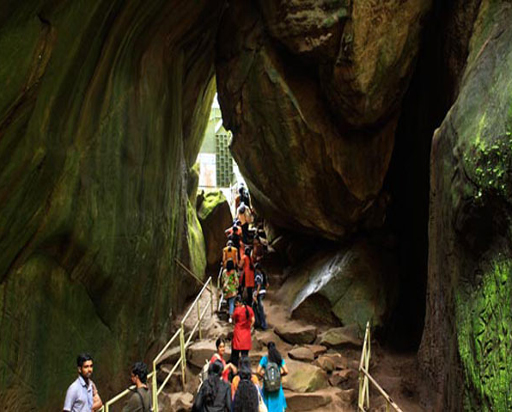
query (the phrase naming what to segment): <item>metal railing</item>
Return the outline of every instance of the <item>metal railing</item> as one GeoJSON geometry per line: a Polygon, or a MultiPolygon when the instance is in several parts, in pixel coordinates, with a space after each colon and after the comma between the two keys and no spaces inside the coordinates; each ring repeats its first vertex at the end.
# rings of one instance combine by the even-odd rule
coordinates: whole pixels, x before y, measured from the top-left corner
{"type": "Polygon", "coordinates": [[[398,412],[403,412],[401,408],[398,406],[369,373],[369,368],[371,353],[371,337],[370,322],[367,322],[365,335],[359,368],[359,385],[358,408],[359,411],[368,411],[370,408],[370,383],[375,386],[378,392],[383,396],[386,401],[386,412],[389,412],[391,407],[398,412]]]}
{"type": "MultiPolygon", "coordinates": [[[[152,363],[153,370],[148,376],[148,383],[151,382],[153,409],[154,412],[159,412],[158,397],[176,370],[181,364],[182,383],[184,388],[186,383],[186,350],[191,344],[195,333],[198,332],[199,339],[202,339],[202,332],[201,323],[209,307],[212,317],[214,312],[214,297],[213,282],[210,276],[182,319],[179,328],[155,358],[152,363]],[[178,338],[179,336],[180,356],[165,378],[160,386],[158,385],[157,372],[157,365],[165,353],[178,338]],[[185,323],[195,308],[197,312],[197,320],[188,335],[185,341],[185,323]],[[201,311],[200,302],[201,298],[207,289],[210,293],[210,298],[205,306],[201,311]]],[[[131,393],[133,393],[134,385],[117,395],[113,398],[106,402],[99,412],[109,412],[112,405],[131,393]]]]}

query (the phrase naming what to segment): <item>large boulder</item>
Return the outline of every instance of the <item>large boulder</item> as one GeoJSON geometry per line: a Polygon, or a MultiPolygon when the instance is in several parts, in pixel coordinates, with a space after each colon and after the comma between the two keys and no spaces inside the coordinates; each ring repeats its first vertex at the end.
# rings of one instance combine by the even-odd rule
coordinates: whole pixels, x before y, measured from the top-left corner
{"type": "Polygon", "coordinates": [[[357,325],[363,330],[368,320],[372,320],[372,326],[382,325],[392,309],[396,298],[397,288],[388,259],[382,250],[378,251],[370,243],[361,241],[350,247],[331,252],[319,253],[297,268],[292,268],[290,276],[280,289],[279,296],[288,303],[293,317],[319,323],[357,325]]]}
{"type": "Polygon", "coordinates": [[[301,361],[308,362],[312,362],[315,358],[314,352],[310,349],[306,347],[297,346],[288,352],[288,355],[291,359],[301,361]]]}
{"type": "Polygon", "coordinates": [[[218,190],[205,193],[197,211],[198,216],[203,232],[205,240],[207,264],[210,269],[218,269],[220,263],[222,259],[222,249],[225,247],[227,239],[224,231],[233,224],[233,220],[229,204],[222,191],[218,190]]]}
{"type": "Polygon", "coordinates": [[[148,362],[168,336],[169,318],[181,310],[186,299],[197,292],[197,285],[176,267],[175,257],[202,272],[198,257],[190,253],[188,241],[194,238],[194,251],[203,238],[193,210],[188,205],[187,186],[188,172],[197,155],[215,91],[213,46],[224,0],[214,0],[198,4],[186,1],[138,0],[123,2],[106,0],[71,2],[29,0],[2,6],[0,29],[0,182],[0,404],[3,410],[20,412],[62,410],[63,392],[76,377],[76,355],[84,351],[91,352],[95,360],[95,379],[104,401],[125,387],[130,364],[145,355],[148,362]]]}
{"type": "Polygon", "coordinates": [[[277,1],[263,0],[259,2],[233,2],[226,11],[218,40],[217,81],[225,126],[233,131],[232,152],[247,182],[256,207],[260,213],[277,225],[299,232],[334,239],[346,238],[360,227],[379,227],[382,223],[388,197],[381,190],[391,157],[400,104],[409,82],[419,48],[423,20],[431,6],[431,1],[387,1],[377,7],[365,2],[333,1],[277,1]]]}
{"type": "Polygon", "coordinates": [[[287,323],[279,325],[274,328],[275,333],[282,339],[286,342],[293,344],[310,344],[314,342],[317,336],[318,331],[316,327],[309,325],[301,325],[294,322],[287,322],[287,323]]]}
{"type": "Polygon", "coordinates": [[[429,227],[429,270],[425,328],[420,350],[421,366],[434,382],[439,395],[438,410],[461,410],[476,411],[509,410],[512,403],[510,356],[512,349],[512,244],[512,99],[512,5],[508,2],[484,0],[481,4],[478,18],[474,26],[467,63],[457,99],[434,136],[431,154],[431,201],[429,227]]]}
{"type": "Polygon", "coordinates": [[[293,392],[306,393],[313,392],[325,388],[329,386],[328,381],[327,374],[320,368],[311,364],[292,360],[287,360],[286,362],[289,372],[289,374],[283,377],[282,384],[284,389],[292,390],[293,392]]]}
{"type": "Polygon", "coordinates": [[[298,393],[289,391],[285,391],[285,395],[287,403],[287,410],[292,412],[299,411],[313,411],[320,410],[327,405],[332,402],[332,398],[326,393],[321,392],[309,393],[298,393]]]}
{"type": "Polygon", "coordinates": [[[328,347],[335,348],[339,348],[347,346],[354,346],[358,348],[363,346],[362,336],[364,335],[364,329],[360,329],[357,325],[351,325],[349,326],[336,328],[332,328],[328,330],[320,335],[320,344],[328,347]]]}

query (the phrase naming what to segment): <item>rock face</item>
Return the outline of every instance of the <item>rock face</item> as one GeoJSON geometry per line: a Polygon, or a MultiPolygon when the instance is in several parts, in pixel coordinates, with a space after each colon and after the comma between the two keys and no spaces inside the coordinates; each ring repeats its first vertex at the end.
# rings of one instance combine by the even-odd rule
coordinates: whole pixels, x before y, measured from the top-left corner
{"type": "Polygon", "coordinates": [[[227,239],[224,230],[231,226],[233,221],[229,204],[223,193],[220,191],[209,192],[205,193],[202,202],[198,209],[198,216],[204,235],[206,246],[207,265],[211,269],[218,269],[222,259],[222,250],[226,243],[227,239]]]}
{"type": "Polygon", "coordinates": [[[429,269],[426,324],[420,351],[423,368],[436,384],[439,393],[438,410],[468,410],[472,411],[509,410],[512,403],[510,384],[512,377],[509,355],[511,350],[512,316],[510,309],[512,302],[512,247],[510,241],[512,234],[512,111],[512,31],[510,27],[512,8],[510,3],[483,0],[471,39],[468,61],[457,100],[435,134],[432,146],[431,199],[429,269]]]}
{"type": "Polygon", "coordinates": [[[7,411],[48,411],[61,409],[65,390],[76,377],[76,354],[87,350],[95,357],[95,379],[104,400],[125,386],[130,363],[149,355],[148,349],[162,339],[169,319],[196,288],[174,265],[175,256],[201,274],[205,265],[196,254],[203,241],[199,224],[187,196],[187,173],[196,158],[213,96],[213,45],[223,1],[196,2],[178,1],[104,1],[64,2],[51,1],[12,3],[2,11],[0,35],[0,143],[0,321],[0,405],[7,411]]]}
{"type": "Polygon", "coordinates": [[[279,290],[279,295],[289,303],[293,317],[300,319],[306,319],[313,322],[336,324],[357,324],[363,331],[367,321],[371,319],[374,326],[382,325],[393,307],[396,294],[396,287],[390,274],[392,272],[384,261],[382,254],[366,242],[359,242],[350,247],[337,251],[318,254],[302,265],[297,270],[291,269],[292,274],[279,290]]]}
{"type": "Polygon", "coordinates": [[[261,1],[256,7],[251,1],[231,4],[224,17],[218,43],[217,74],[220,101],[226,126],[234,132],[232,152],[245,176],[257,209],[279,226],[332,239],[343,238],[361,226],[371,227],[380,226],[387,199],[381,191],[391,156],[400,103],[408,84],[418,50],[422,21],[432,2],[418,0],[406,2],[394,0],[383,3],[314,1],[261,1]]]}

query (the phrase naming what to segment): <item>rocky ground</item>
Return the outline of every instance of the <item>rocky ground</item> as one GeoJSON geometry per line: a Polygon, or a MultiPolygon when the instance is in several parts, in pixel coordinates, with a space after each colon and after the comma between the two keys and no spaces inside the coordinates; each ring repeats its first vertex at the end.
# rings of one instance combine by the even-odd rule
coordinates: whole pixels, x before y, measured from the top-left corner
{"type": "MultiPolygon", "coordinates": [[[[354,411],[357,407],[358,379],[358,368],[361,352],[362,341],[357,335],[357,331],[350,328],[330,328],[311,324],[291,319],[285,306],[270,293],[265,303],[269,326],[268,331],[255,331],[253,335],[253,348],[250,352],[251,361],[255,370],[260,359],[266,352],[265,344],[273,340],[285,358],[290,374],[283,378],[283,385],[288,405],[288,411],[354,411]]],[[[232,326],[215,315],[211,317],[209,313],[203,323],[203,339],[196,341],[187,352],[187,384],[182,388],[180,372],[176,372],[168,384],[160,401],[161,411],[189,411],[199,382],[198,373],[200,369],[215,351],[215,340],[219,335],[230,339],[232,335],[232,326]]],[[[394,354],[380,347],[377,342],[373,342],[372,349],[371,373],[395,401],[404,411],[417,412],[428,410],[425,406],[420,406],[419,395],[423,389],[416,377],[417,369],[415,355],[394,354]]],[[[159,380],[163,381],[165,371],[169,371],[179,356],[179,348],[170,349],[160,366],[159,380]]],[[[371,411],[385,411],[385,400],[374,391],[371,391],[371,411]]],[[[192,327],[196,317],[192,316],[186,324],[188,328],[192,327]]],[[[205,298],[201,308],[207,303],[205,298]]]]}

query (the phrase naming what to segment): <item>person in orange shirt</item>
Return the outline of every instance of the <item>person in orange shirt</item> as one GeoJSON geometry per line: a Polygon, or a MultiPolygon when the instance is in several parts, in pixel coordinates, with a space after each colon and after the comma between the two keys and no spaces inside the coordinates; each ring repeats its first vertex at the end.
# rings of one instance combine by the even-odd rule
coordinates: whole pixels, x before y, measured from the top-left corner
{"type": "Polygon", "coordinates": [[[245,301],[250,307],[252,304],[253,295],[253,291],[255,284],[255,279],[254,266],[251,255],[251,248],[245,248],[245,255],[241,258],[239,267],[243,270],[242,276],[240,282],[241,287],[245,288],[247,293],[245,301]]]}
{"type": "Polygon", "coordinates": [[[260,386],[258,376],[252,372],[251,367],[250,358],[247,356],[242,356],[239,361],[239,368],[238,373],[233,379],[231,385],[231,390],[232,398],[234,399],[241,379],[245,379],[249,380],[258,387],[260,386]]]}
{"type": "Polygon", "coordinates": [[[233,246],[233,242],[232,241],[228,241],[226,246],[223,250],[223,257],[222,261],[223,263],[223,267],[226,268],[226,265],[227,261],[231,259],[235,265],[236,266],[238,266],[238,250],[237,248],[233,246]]]}

